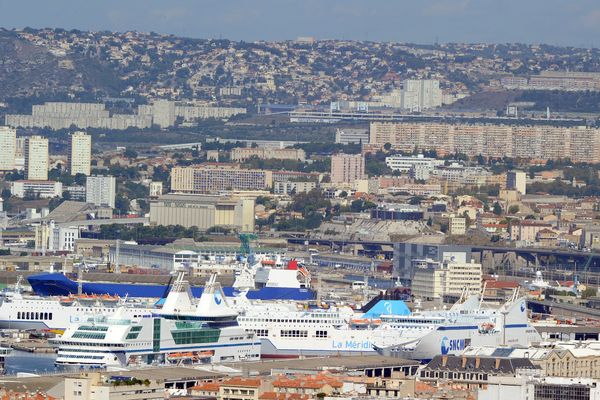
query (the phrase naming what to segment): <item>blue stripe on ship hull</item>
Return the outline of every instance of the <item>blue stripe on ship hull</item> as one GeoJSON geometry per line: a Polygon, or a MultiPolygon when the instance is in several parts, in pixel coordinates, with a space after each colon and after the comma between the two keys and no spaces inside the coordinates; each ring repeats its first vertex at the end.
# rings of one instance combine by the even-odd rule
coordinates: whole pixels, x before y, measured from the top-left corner
{"type": "MultiPolygon", "coordinates": [[[[82,292],[86,294],[95,294],[100,295],[104,294],[115,295],[122,297],[127,296],[131,297],[162,298],[167,292],[167,285],[156,285],[113,283],[84,282],[82,285],[82,292]]],[[[27,278],[32,288],[36,294],[44,296],[66,296],[70,294],[78,293],[77,283],[59,273],[49,273],[45,274],[34,275],[27,278]]],[[[315,298],[315,294],[312,290],[303,288],[290,288],[264,287],[257,290],[252,290],[247,293],[247,297],[251,299],[270,300],[274,299],[297,300],[310,300],[315,298]]],[[[226,296],[231,297],[235,295],[236,289],[226,286],[223,290],[226,296]]],[[[203,287],[192,287],[192,292],[195,297],[200,297],[203,291],[203,287]]]]}

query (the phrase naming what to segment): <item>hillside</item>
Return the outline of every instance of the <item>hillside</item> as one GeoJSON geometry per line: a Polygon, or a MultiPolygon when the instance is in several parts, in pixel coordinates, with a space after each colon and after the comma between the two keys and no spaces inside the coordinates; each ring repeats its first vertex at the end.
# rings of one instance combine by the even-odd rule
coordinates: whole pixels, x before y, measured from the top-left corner
{"type": "Polygon", "coordinates": [[[102,65],[96,60],[77,55],[68,55],[64,56],[53,54],[47,49],[22,39],[10,31],[0,30],[0,100],[5,100],[12,97],[27,97],[60,98],[70,92],[104,93],[109,95],[118,94],[121,89],[122,85],[115,72],[108,66],[102,65]]]}

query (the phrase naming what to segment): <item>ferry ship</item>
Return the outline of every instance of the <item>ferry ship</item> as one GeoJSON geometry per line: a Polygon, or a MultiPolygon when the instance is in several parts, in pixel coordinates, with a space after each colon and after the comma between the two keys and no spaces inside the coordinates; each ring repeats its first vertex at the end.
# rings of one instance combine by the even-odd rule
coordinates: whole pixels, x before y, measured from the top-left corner
{"type": "MultiPolygon", "coordinates": [[[[394,338],[380,336],[373,338],[374,348],[379,354],[417,360],[428,361],[438,354],[445,355],[449,354],[458,355],[468,346],[494,346],[507,345],[515,347],[527,347],[542,340],[538,332],[529,324],[526,305],[526,298],[518,298],[518,291],[515,291],[513,297],[498,309],[476,309],[471,307],[475,301],[470,301],[466,308],[460,308],[442,317],[432,318],[418,316],[423,323],[422,332],[412,335],[408,334],[399,341],[393,344],[394,338]]],[[[415,319],[410,317],[388,315],[381,317],[382,321],[388,321],[391,328],[409,332],[409,326],[414,325],[415,319]]]]}
{"type": "Polygon", "coordinates": [[[143,313],[151,312],[153,306],[141,300],[122,299],[116,296],[104,295],[71,295],[60,297],[27,296],[22,294],[20,277],[13,291],[5,291],[0,297],[0,329],[43,330],[64,331],[71,323],[83,320],[88,316],[115,312],[120,306],[124,315],[133,318],[137,318],[143,313]]]}
{"type": "Polygon", "coordinates": [[[215,275],[211,276],[199,300],[194,299],[188,284],[180,272],[160,312],[148,312],[133,318],[125,316],[121,307],[112,315],[91,317],[85,321],[69,325],[62,336],[50,340],[51,344],[58,348],[56,364],[66,366],[93,367],[120,367],[139,364],[178,364],[186,362],[191,363],[217,363],[258,360],[260,356],[260,343],[253,333],[246,332],[236,321],[238,313],[230,307],[215,275]]]}
{"type": "MultiPolygon", "coordinates": [[[[396,300],[380,300],[366,313],[357,313],[349,307],[299,309],[299,305],[287,303],[253,304],[246,306],[241,306],[244,310],[238,318],[239,324],[248,331],[254,333],[261,342],[262,358],[295,358],[309,356],[375,354],[371,341],[374,334],[380,328],[381,322],[379,317],[382,313],[409,314],[410,312],[404,302],[396,300]]],[[[386,335],[399,340],[402,333],[394,330],[386,330],[386,335]]]]}
{"type": "MultiPolygon", "coordinates": [[[[299,266],[296,260],[291,260],[286,268],[277,268],[263,265],[259,263],[241,268],[233,287],[224,287],[223,291],[227,297],[234,297],[240,290],[248,290],[247,297],[251,299],[264,300],[291,300],[304,301],[314,299],[316,295],[310,287],[310,275],[306,269],[299,266]]],[[[135,298],[160,298],[166,296],[169,285],[136,284],[116,282],[77,282],[60,273],[42,273],[44,274],[32,275],[27,278],[34,292],[41,296],[67,296],[78,292],[79,285],[81,285],[81,293],[89,295],[106,295],[135,298]]],[[[200,297],[203,291],[203,287],[192,287],[192,292],[195,297],[200,297]]]]}

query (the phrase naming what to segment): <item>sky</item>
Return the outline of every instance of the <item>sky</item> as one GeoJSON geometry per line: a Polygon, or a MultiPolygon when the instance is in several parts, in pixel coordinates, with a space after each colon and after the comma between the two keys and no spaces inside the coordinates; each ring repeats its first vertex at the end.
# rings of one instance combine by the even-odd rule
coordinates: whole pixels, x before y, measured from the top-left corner
{"type": "Polygon", "coordinates": [[[235,40],[286,40],[304,36],[312,36],[318,39],[347,39],[420,43],[425,44],[437,42],[540,43],[586,47],[600,45],[600,0],[336,0],[0,0],[0,26],[8,29],[28,27],[38,28],[47,27],[68,29],[157,32],[197,38],[225,38],[235,40]]]}

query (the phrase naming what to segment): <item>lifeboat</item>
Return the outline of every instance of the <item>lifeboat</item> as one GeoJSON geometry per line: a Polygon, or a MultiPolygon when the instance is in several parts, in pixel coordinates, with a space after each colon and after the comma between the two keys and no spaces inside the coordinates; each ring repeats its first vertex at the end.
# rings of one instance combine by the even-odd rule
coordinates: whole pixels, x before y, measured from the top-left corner
{"type": "Polygon", "coordinates": [[[105,303],[115,303],[119,301],[119,297],[117,296],[113,296],[106,294],[101,296],[101,301],[105,303]]]}

